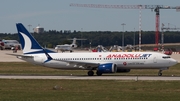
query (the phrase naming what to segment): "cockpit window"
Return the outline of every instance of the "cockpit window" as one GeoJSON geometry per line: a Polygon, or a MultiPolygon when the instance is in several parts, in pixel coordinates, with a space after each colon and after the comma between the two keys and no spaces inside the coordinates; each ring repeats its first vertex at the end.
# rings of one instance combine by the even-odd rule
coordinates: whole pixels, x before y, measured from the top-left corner
{"type": "Polygon", "coordinates": [[[167,59],[168,58],[172,58],[169,56],[164,56],[161,58],[167,59]]]}

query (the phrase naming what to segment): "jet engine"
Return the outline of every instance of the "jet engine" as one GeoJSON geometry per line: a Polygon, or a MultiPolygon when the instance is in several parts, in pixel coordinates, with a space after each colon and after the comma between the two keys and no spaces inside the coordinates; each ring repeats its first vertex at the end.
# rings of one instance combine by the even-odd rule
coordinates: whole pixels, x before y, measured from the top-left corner
{"type": "Polygon", "coordinates": [[[73,48],[76,48],[78,46],[75,44],[71,44],[72,49],[73,48]]]}
{"type": "Polygon", "coordinates": [[[116,64],[111,63],[107,63],[105,64],[100,64],[98,67],[98,72],[103,73],[115,73],[117,70],[116,64]]]}

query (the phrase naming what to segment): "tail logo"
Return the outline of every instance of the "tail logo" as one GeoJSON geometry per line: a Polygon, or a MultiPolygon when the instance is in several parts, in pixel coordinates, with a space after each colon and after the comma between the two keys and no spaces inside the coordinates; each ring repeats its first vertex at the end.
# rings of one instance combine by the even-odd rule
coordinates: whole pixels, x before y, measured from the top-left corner
{"type": "Polygon", "coordinates": [[[38,51],[42,50],[41,51],[43,50],[41,49],[32,49],[32,42],[29,37],[25,34],[21,32],[20,33],[22,36],[24,40],[24,44],[22,44],[22,48],[24,52],[28,54],[28,53],[32,53],[38,51]]]}
{"type": "Polygon", "coordinates": [[[16,25],[18,32],[20,40],[20,41],[23,51],[24,54],[35,54],[44,53],[45,50],[47,53],[54,53],[56,52],[46,49],[45,49],[42,47],[40,45],[36,40],[27,30],[21,23],[17,23],[16,25]]]}

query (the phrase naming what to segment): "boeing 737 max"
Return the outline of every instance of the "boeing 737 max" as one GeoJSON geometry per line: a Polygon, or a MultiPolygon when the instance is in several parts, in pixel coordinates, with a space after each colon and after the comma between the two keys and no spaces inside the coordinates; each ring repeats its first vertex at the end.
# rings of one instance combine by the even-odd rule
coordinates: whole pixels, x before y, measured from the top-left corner
{"type": "Polygon", "coordinates": [[[19,55],[17,56],[18,58],[34,64],[40,65],[53,68],[60,69],[69,69],[67,70],[82,69],[89,70],[87,74],[90,76],[94,76],[94,70],[96,70],[96,74],[99,76],[105,73],[128,72],[132,69],[159,69],[158,75],[161,76],[162,74],[162,70],[165,70],[174,65],[177,64],[177,61],[173,59],[169,56],[161,53],[153,52],[106,52],[76,53],[57,53],[53,51],[45,49],[42,47],[40,45],[34,38],[21,23],[18,23],[16,24],[19,36],[23,51],[23,55],[19,55]]]}

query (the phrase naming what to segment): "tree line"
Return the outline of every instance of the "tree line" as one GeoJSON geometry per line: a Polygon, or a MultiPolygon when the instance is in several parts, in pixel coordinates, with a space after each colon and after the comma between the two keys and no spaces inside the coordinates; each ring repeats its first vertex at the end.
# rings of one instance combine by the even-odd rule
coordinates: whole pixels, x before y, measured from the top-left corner
{"type": "MultiPolygon", "coordinates": [[[[68,31],[61,31],[51,30],[41,33],[32,33],[32,34],[40,44],[44,47],[54,48],[56,45],[61,44],[69,44],[73,42],[69,40],[66,39],[79,38],[87,39],[88,40],[81,41],[77,41],[78,46],[83,45],[83,47],[89,47],[90,45],[93,47],[97,46],[98,45],[108,46],[117,45],[122,45],[122,36],[124,33],[124,45],[135,45],[139,44],[139,32],[137,31],[135,32],[131,31],[121,32],[103,31],[87,31],[89,32],[83,31],[72,31],[74,32],[68,31]]],[[[178,31],[167,31],[165,32],[164,33],[164,43],[179,43],[180,41],[180,32],[178,31]]],[[[155,32],[153,31],[142,31],[141,34],[142,32],[141,37],[142,35],[141,42],[143,44],[154,44],[155,42],[155,32]]],[[[19,38],[17,33],[13,34],[7,33],[0,33],[0,39],[11,40],[18,40],[19,42],[19,38]]],[[[159,38],[159,43],[161,43],[161,33],[160,31],[159,38]]]]}

